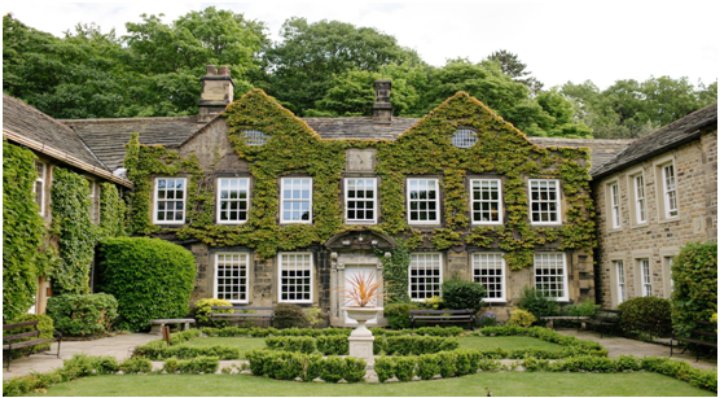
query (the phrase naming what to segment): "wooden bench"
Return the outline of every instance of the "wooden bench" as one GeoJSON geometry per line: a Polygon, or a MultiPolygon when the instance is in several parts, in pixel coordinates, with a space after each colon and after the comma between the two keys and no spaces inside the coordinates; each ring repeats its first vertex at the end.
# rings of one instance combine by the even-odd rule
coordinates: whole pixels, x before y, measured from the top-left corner
{"type": "Polygon", "coordinates": [[[56,331],[53,332],[55,338],[40,338],[40,331],[38,328],[38,320],[32,320],[11,324],[3,324],[3,351],[7,351],[7,370],[10,370],[11,352],[15,350],[46,344],[56,341],[58,344],[56,356],[59,358],[60,349],[62,337],[60,333],[56,331]],[[18,329],[20,330],[15,332],[12,331],[18,329]],[[29,331],[24,331],[28,329],[33,329],[29,331]]]}
{"type": "Polygon", "coordinates": [[[196,323],[196,320],[191,318],[183,318],[181,319],[156,319],[149,322],[151,326],[151,334],[161,335],[163,328],[167,325],[182,325],[182,330],[190,330],[190,325],[196,323]]]}
{"type": "Polygon", "coordinates": [[[444,324],[465,324],[472,327],[475,322],[475,311],[471,309],[465,309],[461,310],[410,310],[409,313],[410,321],[413,328],[419,323],[435,325],[444,324]]]}
{"type": "Polygon", "coordinates": [[[691,330],[689,337],[678,336],[673,332],[670,342],[670,356],[673,356],[673,340],[679,342],[685,343],[681,354],[685,352],[690,344],[709,348],[705,350],[695,349],[696,360],[699,360],[700,354],[717,350],[717,332],[715,323],[707,322],[700,322],[696,328],[691,330]]]}
{"type": "Polygon", "coordinates": [[[214,321],[227,321],[233,324],[238,324],[247,320],[266,322],[268,327],[270,326],[274,317],[274,308],[272,307],[231,306],[213,306],[212,311],[209,318],[214,321]],[[258,313],[259,310],[263,313],[258,313]]]}
{"type": "Polygon", "coordinates": [[[601,309],[590,319],[586,321],[586,325],[590,326],[594,330],[600,332],[601,338],[608,334],[617,333],[619,330],[620,315],[621,311],[617,310],[611,310],[601,309]]]}
{"type": "Polygon", "coordinates": [[[550,328],[554,328],[554,321],[564,321],[578,323],[581,328],[586,329],[586,322],[591,318],[587,316],[546,316],[539,319],[546,322],[546,327],[550,328]]]}

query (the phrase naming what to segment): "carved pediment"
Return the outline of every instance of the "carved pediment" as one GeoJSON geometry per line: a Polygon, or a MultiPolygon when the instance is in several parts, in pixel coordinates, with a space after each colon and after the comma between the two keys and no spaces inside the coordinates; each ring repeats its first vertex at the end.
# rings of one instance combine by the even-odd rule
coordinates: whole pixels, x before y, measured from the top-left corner
{"type": "Polygon", "coordinates": [[[394,240],[389,236],[379,232],[370,230],[354,230],[352,231],[345,231],[335,235],[326,241],[325,246],[329,249],[335,251],[368,251],[377,249],[380,250],[388,250],[393,249],[396,245],[394,240]]]}

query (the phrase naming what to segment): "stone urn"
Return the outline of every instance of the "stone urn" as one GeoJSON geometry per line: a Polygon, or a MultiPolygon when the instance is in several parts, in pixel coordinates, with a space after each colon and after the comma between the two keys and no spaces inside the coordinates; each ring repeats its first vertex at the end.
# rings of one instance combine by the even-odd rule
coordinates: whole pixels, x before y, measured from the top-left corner
{"type": "Polygon", "coordinates": [[[349,355],[353,357],[364,359],[369,368],[374,367],[374,359],[373,346],[374,338],[371,331],[365,326],[366,322],[377,316],[383,309],[382,307],[370,307],[348,306],[342,308],[346,313],[348,317],[354,320],[358,323],[357,327],[352,331],[349,337],[349,355]]]}

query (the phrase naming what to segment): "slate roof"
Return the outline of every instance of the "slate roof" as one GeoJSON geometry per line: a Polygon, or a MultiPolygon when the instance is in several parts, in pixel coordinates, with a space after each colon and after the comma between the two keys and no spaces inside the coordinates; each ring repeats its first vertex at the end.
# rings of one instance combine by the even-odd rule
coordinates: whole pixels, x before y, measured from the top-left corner
{"type": "MultiPolygon", "coordinates": [[[[113,169],[121,167],[125,152],[125,146],[129,140],[132,132],[140,132],[140,142],[144,144],[161,144],[175,149],[208,123],[198,122],[196,116],[178,117],[62,120],[79,134],[97,156],[109,167],[113,169]]],[[[370,117],[340,117],[336,118],[311,117],[302,119],[324,139],[385,139],[394,140],[403,132],[412,127],[419,119],[413,118],[394,117],[389,124],[377,123],[370,117]]],[[[606,140],[529,137],[532,142],[541,146],[589,147],[591,151],[592,165],[591,172],[612,158],[629,144],[631,140],[606,140]]]]}
{"type": "Polygon", "coordinates": [[[717,132],[717,103],[709,106],[689,114],[645,136],[639,138],[634,141],[623,151],[592,173],[593,178],[596,179],[603,176],[628,167],[699,137],[702,129],[713,126],[717,132]]]}
{"type": "Polygon", "coordinates": [[[20,100],[4,94],[3,99],[3,130],[37,142],[43,145],[72,156],[93,167],[107,170],[106,166],[95,156],[77,133],[66,125],[20,100]]]}
{"type": "Polygon", "coordinates": [[[100,119],[82,119],[62,120],[62,122],[69,126],[80,135],[97,157],[103,161],[110,169],[114,170],[122,166],[125,154],[125,145],[129,142],[132,132],[138,132],[141,144],[160,144],[170,147],[175,147],[182,143],[194,133],[208,123],[197,122],[197,116],[185,116],[183,117],[116,118],[100,119]]]}

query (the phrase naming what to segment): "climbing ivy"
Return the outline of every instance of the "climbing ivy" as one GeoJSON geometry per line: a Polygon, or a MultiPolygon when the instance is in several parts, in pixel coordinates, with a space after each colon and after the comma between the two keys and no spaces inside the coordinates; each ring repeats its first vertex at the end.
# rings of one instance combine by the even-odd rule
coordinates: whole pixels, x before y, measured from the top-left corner
{"type": "Polygon", "coordinates": [[[226,108],[229,141],[238,157],[247,162],[253,181],[252,204],[248,221],[240,226],[215,225],[214,219],[213,177],[204,174],[195,156],[184,158],[176,151],[157,146],[140,145],[136,135],[129,143],[126,163],[135,191],[131,200],[131,230],[136,233],[151,234],[169,231],[151,224],[152,176],[189,176],[187,223],[182,227],[170,229],[183,239],[197,239],[211,246],[244,246],[254,249],[263,257],[270,257],[280,250],[292,250],[322,243],[335,234],[356,228],[343,225],[341,207],[341,181],[345,159],[345,150],[349,148],[373,148],[377,150],[375,170],[380,182],[379,189],[381,222],[372,229],[406,241],[406,251],[419,248],[441,250],[467,245],[478,248],[503,250],[509,267],[515,270],[532,265],[532,252],[537,248],[551,248],[559,250],[588,249],[595,245],[592,203],[589,190],[589,152],[584,149],[560,148],[543,148],[529,142],[524,134],[503,120],[483,104],[465,93],[459,93],[444,102],[396,140],[324,140],[298,118],[260,90],[252,90],[226,108]],[[437,228],[418,228],[409,226],[406,221],[404,188],[406,177],[429,174],[439,178],[443,200],[443,225],[437,228]],[[496,175],[503,179],[504,225],[495,227],[470,227],[467,179],[475,175],[496,175]],[[561,180],[565,211],[562,226],[532,227],[529,222],[526,178],[552,178],[561,180]],[[298,174],[313,177],[313,224],[283,225],[278,224],[279,198],[279,177],[298,174]],[[460,126],[477,130],[478,141],[472,148],[462,149],[452,146],[451,137],[460,126]],[[260,130],[271,138],[262,146],[246,145],[243,134],[244,130],[260,130]]]}
{"type": "Polygon", "coordinates": [[[106,182],[101,184],[100,209],[100,221],[98,230],[99,234],[98,238],[115,237],[126,235],[125,228],[126,205],[121,197],[117,186],[111,183],[106,182]]]}
{"type": "Polygon", "coordinates": [[[36,156],[29,150],[3,141],[3,319],[11,320],[26,312],[33,303],[33,298],[37,288],[37,279],[38,271],[35,260],[43,235],[43,222],[34,198],[34,182],[37,176],[35,165],[36,156]]]}
{"type": "Polygon", "coordinates": [[[60,167],[54,167],[52,191],[52,220],[51,233],[58,241],[59,254],[61,262],[51,273],[53,290],[56,294],[78,294],[89,293],[89,274],[94,255],[94,248],[97,241],[97,234],[90,219],[89,181],[80,175],[60,167]]]}
{"type": "Polygon", "coordinates": [[[405,302],[409,301],[408,292],[408,266],[410,262],[410,253],[406,246],[406,242],[401,240],[397,243],[397,247],[390,251],[390,256],[386,257],[382,251],[376,253],[380,258],[383,265],[383,272],[385,303],[392,303],[405,302]]]}

